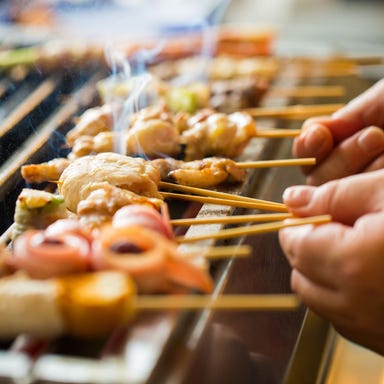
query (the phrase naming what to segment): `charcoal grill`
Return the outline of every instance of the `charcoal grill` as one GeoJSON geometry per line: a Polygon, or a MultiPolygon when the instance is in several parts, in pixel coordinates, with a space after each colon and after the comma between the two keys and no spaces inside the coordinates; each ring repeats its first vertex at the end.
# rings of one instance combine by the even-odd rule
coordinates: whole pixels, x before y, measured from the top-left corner
{"type": "MultiPolygon", "coordinates": [[[[332,349],[332,332],[329,325],[304,308],[288,312],[216,312],[205,310],[198,312],[163,312],[139,315],[127,328],[118,329],[107,338],[85,341],[67,337],[50,340],[41,340],[22,335],[12,340],[0,343],[0,383],[185,383],[281,383],[314,382],[324,375],[332,349]]],[[[98,102],[96,82],[107,75],[104,67],[82,68],[43,73],[33,68],[18,67],[0,74],[0,185],[1,233],[5,233],[12,223],[16,198],[25,185],[20,175],[20,167],[26,163],[37,163],[68,154],[64,134],[73,127],[75,117],[98,102]]],[[[267,234],[236,239],[225,244],[250,244],[253,249],[253,256],[246,260],[229,260],[212,263],[211,269],[216,285],[215,292],[236,293],[288,293],[290,269],[279,247],[276,234],[267,234]]],[[[304,182],[297,168],[281,169],[276,168],[250,171],[246,181],[241,187],[234,188],[231,192],[277,201],[286,186],[304,182]]],[[[256,138],[242,155],[243,159],[269,159],[290,157],[290,139],[269,140],[256,138]]],[[[243,212],[218,206],[172,201],[170,205],[172,218],[239,213],[243,212]]],[[[346,99],[351,98],[369,86],[369,82],[352,75],[348,77],[306,78],[305,84],[343,85],[346,89],[346,99]]],[[[266,96],[263,105],[298,103],[335,102],[335,98],[328,100],[305,99],[299,100],[277,99],[266,96]]],[[[262,123],[273,126],[298,127],[300,122],[268,120],[262,123]]],[[[203,231],[217,231],[218,225],[189,228],[187,236],[203,231]]],[[[275,84],[283,84],[287,81],[283,72],[275,79],[275,84]]],[[[344,102],[341,97],[336,102],[344,102]]]]}

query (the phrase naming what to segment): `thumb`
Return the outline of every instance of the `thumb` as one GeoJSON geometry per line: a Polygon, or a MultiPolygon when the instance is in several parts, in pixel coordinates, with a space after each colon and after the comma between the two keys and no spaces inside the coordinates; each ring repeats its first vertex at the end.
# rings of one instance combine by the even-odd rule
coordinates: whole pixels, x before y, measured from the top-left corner
{"type": "Polygon", "coordinates": [[[365,214],[383,210],[384,192],[384,169],[379,171],[361,174],[337,180],[333,180],[318,187],[308,186],[295,186],[287,188],[284,192],[283,199],[289,211],[298,216],[308,216],[326,214],[330,214],[334,220],[351,226],[359,217],[365,214]]]}

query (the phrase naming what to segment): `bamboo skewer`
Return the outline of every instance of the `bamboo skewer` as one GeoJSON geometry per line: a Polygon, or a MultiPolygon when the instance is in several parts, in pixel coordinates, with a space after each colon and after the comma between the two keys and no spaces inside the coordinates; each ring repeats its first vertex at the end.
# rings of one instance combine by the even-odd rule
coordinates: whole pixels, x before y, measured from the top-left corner
{"type": "Polygon", "coordinates": [[[298,308],[300,304],[298,297],[293,294],[248,294],[242,295],[240,294],[228,295],[229,294],[215,297],[211,295],[164,295],[160,296],[150,295],[136,295],[135,300],[134,307],[140,310],[180,309],[189,310],[213,309],[220,310],[265,310],[272,311],[293,310],[298,308]]]}
{"type": "Polygon", "coordinates": [[[204,203],[221,205],[228,206],[239,207],[253,209],[259,209],[275,211],[280,212],[287,212],[287,208],[284,204],[274,203],[273,204],[267,203],[254,202],[242,201],[230,199],[226,199],[211,197],[192,195],[174,193],[166,192],[159,192],[165,198],[171,198],[191,201],[204,203]]]}
{"type": "Polygon", "coordinates": [[[273,160],[255,161],[241,162],[237,162],[236,165],[241,168],[261,168],[272,167],[291,166],[295,166],[316,165],[316,158],[299,158],[297,159],[283,159],[273,160]]]}
{"type": "Polygon", "coordinates": [[[209,259],[213,259],[234,257],[238,258],[239,257],[249,257],[252,251],[252,247],[248,245],[236,245],[234,246],[218,246],[206,248],[196,247],[198,248],[188,248],[188,251],[184,252],[180,252],[183,257],[190,258],[195,258],[200,256],[209,259]]]}
{"type": "Polygon", "coordinates": [[[302,130],[300,129],[294,129],[274,128],[272,129],[257,129],[256,133],[254,137],[257,138],[287,138],[296,137],[301,134],[302,130]]]}
{"type": "Polygon", "coordinates": [[[219,224],[234,224],[256,222],[276,221],[280,220],[284,220],[290,218],[294,218],[293,214],[287,213],[274,213],[270,214],[256,214],[244,215],[216,217],[202,217],[192,218],[178,219],[174,219],[170,221],[173,226],[189,226],[196,225],[219,224]]]}
{"type": "Polygon", "coordinates": [[[317,115],[330,114],[336,111],[344,106],[344,104],[322,104],[318,105],[294,105],[283,107],[275,107],[253,108],[243,109],[254,117],[273,118],[303,119],[309,118],[317,115]]]}
{"type": "Polygon", "coordinates": [[[159,182],[159,187],[172,190],[204,196],[217,198],[227,200],[243,201],[245,202],[267,204],[280,208],[283,206],[281,203],[273,202],[265,200],[259,199],[238,195],[206,189],[177,184],[166,182],[159,182]]]}
{"type": "Polygon", "coordinates": [[[340,97],[345,95],[345,88],[342,86],[295,86],[293,87],[272,87],[267,91],[268,97],[284,97],[293,98],[316,97],[340,97]]]}
{"type": "Polygon", "coordinates": [[[294,226],[310,224],[318,224],[327,223],[331,221],[332,219],[330,215],[321,215],[317,216],[302,218],[292,219],[288,221],[281,221],[250,226],[239,227],[235,228],[224,229],[215,233],[202,234],[198,236],[188,237],[183,236],[181,237],[177,237],[176,240],[179,243],[186,243],[210,239],[220,239],[229,238],[248,235],[260,234],[277,231],[283,228],[294,226]]]}

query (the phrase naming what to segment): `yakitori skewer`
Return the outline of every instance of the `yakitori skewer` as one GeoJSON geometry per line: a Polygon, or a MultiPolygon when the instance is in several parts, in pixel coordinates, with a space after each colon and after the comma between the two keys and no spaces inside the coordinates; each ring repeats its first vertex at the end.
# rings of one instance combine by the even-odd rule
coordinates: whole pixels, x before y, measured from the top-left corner
{"type": "Polygon", "coordinates": [[[318,115],[330,114],[336,111],[344,106],[344,104],[339,103],[337,104],[328,104],[306,105],[294,105],[283,107],[269,107],[249,108],[243,111],[250,113],[253,117],[274,118],[299,119],[304,119],[318,115]]]}
{"type": "Polygon", "coordinates": [[[161,188],[183,192],[189,194],[193,194],[203,196],[212,197],[220,199],[229,200],[241,201],[245,202],[267,204],[281,208],[283,204],[270,201],[238,195],[208,189],[189,186],[172,183],[160,181],[159,186],[161,188]]]}
{"type": "Polygon", "coordinates": [[[270,160],[254,161],[238,162],[235,164],[241,168],[263,168],[271,167],[294,166],[299,166],[312,165],[316,164],[316,158],[298,158],[296,159],[284,159],[270,160]]]}
{"type": "Polygon", "coordinates": [[[237,224],[241,223],[262,222],[274,221],[283,220],[295,217],[289,213],[274,213],[268,214],[262,213],[264,214],[260,214],[238,215],[232,216],[198,217],[194,218],[174,219],[169,222],[174,226],[190,226],[195,225],[218,224],[237,224]]]}
{"type": "Polygon", "coordinates": [[[180,309],[197,310],[202,309],[231,310],[266,310],[270,311],[275,310],[294,310],[301,304],[296,295],[292,294],[257,294],[235,295],[222,295],[217,297],[209,295],[177,295],[151,296],[137,295],[135,302],[135,308],[142,310],[171,309],[180,309]]]}
{"type": "Polygon", "coordinates": [[[207,259],[213,259],[239,257],[246,257],[250,256],[253,248],[248,245],[232,245],[234,246],[228,245],[230,246],[218,246],[206,248],[196,247],[189,247],[187,252],[185,255],[181,250],[180,254],[188,258],[203,257],[207,259]]]}
{"type": "Polygon", "coordinates": [[[246,226],[234,228],[224,229],[214,233],[202,234],[198,236],[189,237],[187,236],[180,236],[175,239],[180,243],[186,243],[210,239],[222,239],[235,237],[249,235],[260,234],[277,231],[283,228],[301,225],[312,224],[321,224],[330,222],[332,219],[330,215],[321,215],[312,217],[300,218],[292,219],[288,221],[281,221],[269,223],[262,224],[258,224],[251,226],[246,226]]]}
{"type": "Polygon", "coordinates": [[[287,207],[283,204],[275,203],[275,202],[271,204],[267,202],[252,202],[235,200],[203,196],[183,194],[184,193],[159,192],[165,198],[171,198],[175,199],[192,201],[210,204],[214,204],[252,209],[257,209],[274,211],[281,212],[287,212],[287,207]]]}
{"type": "Polygon", "coordinates": [[[301,129],[269,128],[262,128],[258,127],[257,131],[254,137],[257,138],[289,138],[299,136],[302,131],[301,129]]]}
{"type": "Polygon", "coordinates": [[[322,97],[340,97],[345,95],[345,88],[342,86],[285,86],[278,86],[280,87],[274,86],[276,87],[270,87],[267,92],[268,97],[285,97],[289,98],[322,97]]]}

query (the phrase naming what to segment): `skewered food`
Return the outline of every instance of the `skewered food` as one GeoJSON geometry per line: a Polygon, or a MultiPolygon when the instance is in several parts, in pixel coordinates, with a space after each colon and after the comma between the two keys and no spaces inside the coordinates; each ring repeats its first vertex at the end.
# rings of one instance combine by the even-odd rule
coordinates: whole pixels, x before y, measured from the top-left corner
{"type": "Polygon", "coordinates": [[[280,68],[279,61],[274,57],[253,57],[241,58],[229,55],[222,55],[214,57],[209,60],[203,57],[190,57],[177,60],[159,63],[150,67],[150,72],[162,80],[168,80],[182,76],[187,73],[192,75],[195,74],[201,74],[203,68],[209,80],[220,80],[254,76],[266,79],[272,78],[276,75],[280,68]]]}
{"type": "MultiPolygon", "coordinates": [[[[109,66],[105,59],[105,47],[102,45],[71,41],[70,45],[64,41],[53,40],[40,45],[3,51],[0,57],[0,68],[8,68],[18,65],[35,66],[41,71],[49,71],[78,68],[100,67],[109,66]]],[[[222,26],[213,32],[217,40],[214,48],[216,56],[223,55],[258,56],[263,59],[260,55],[265,56],[271,54],[271,45],[274,35],[271,30],[255,30],[247,28],[236,28],[232,26],[222,26]],[[245,45],[244,38],[247,42],[245,45]]],[[[161,51],[146,64],[152,64],[168,60],[174,60],[178,58],[194,55],[202,51],[203,42],[201,34],[193,35],[188,34],[187,40],[183,37],[168,39],[161,51]]],[[[158,41],[141,42],[140,43],[130,42],[125,42],[118,47],[119,51],[129,59],[135,56],[138,51],[145,49],[152,50],[158,46],[158,41]]]]}
{"type": "Polygon", "coordinates": [[[128,155],[144,155],[150,158],[162,156],[171,156],[180,155],[184,147],[185,161],[199,159],[208,156],[219,156],[234,157],[240,154],[251,139],[257,135],[256,126],[252,116],[245,112],[237,112],[229,114],[219,113],[211,109],[204,109],[193,115],[183,114],[172,115],[168,108],[162,104],[145,108],[131,117],[131,128],[121,131],[100,132],[94,136],[86,135],[78,137],[73,143],[72,150],[68,158],[76,158],[90,154],[113,151],[118,140],[122,144],[122,150],[128,155]]]}
{"type": "Polygon", "coordinates": [[[13,239],[28,229],[32,228],[37,229],[45,228],[50,224],[59,219],[66,218],[68,213],[65,207],[64,200],[62,196],[44,191],[34,189],[24,188],[19,195],[16,204],[14,218],[14,225],[12,233],[12,237],[13,239]]]}
{"type": "Polygon", "coordinates": [[[0,279],[0,338],[5,339],[14,337],[21,333],[44,337],[56,337],[65,333],[80,337],[98,337],[106,335],[116,327],[126,323],[132,315],[135,290],[135,285],[127,274],[115,271],[104,271],[58,277],[47,279],[32,279],[22,274],[17,274],[0,279]]]}
{"type": "Polygon", "coordinates": [[[131,158],[113,153],[104,153],[94,156],[88,156],[82,157],[71,163],[64,171],[61,175],[58,184],[60,194],[64,197],[67,208],[73,212],[77,212],[78,206],[81,201],[85,201],[88,198],[92,198],[95,207],[101,204],[104,209],[111,210],[119,208],[127,204],[127,201],[136,199],[139,202],[157,205],[161,204],[161,196],[158,191],[158,184],[160,181],[160,173],[155,167],[148,162],[140,158],[131,158]],[[118,199],[126,199],[122,203],[118,199]]]}
{"type": "Polygon", "coordinates": [[[229,115],[221,113],[213,113],[202,119],[197,123],[191,126],[190,129],[183,131],[181,137],[181,142],[185,147],[185,161],[201,159],[207,156],[224,156],[233,158],[239,155],[252,138],[256,136],[256,127],[253,119],[249,114],[242,112],[236,112],[229,115]]]}
{"type": "Polygon", "coordinates": [[[47,162],[38,164],[30,164],[21,168],[21,174],[26,183],[32,184],[36,184],[41,183],[48,181],[57,181],[64,170],[69,164],[70,160],[66,158],[55,158],[47,162]]]}
{"type": "Polygon", "coordinates": [[[12,255],[8,259],[13,268],[27,271],[30,277],[41,279],[59,276],[74,273],[85,272],[90,269],[90,258],[91,252],[89,240],[78,234],[68,232],[54,235],[47,233],[43,230],[28,230],[22,234],[14,241],[12,255]]]}
{"type": "Polygon", "coordinates": [[[44,279],[86,272],[93,270],[116,269],[124,272],[133,278],[138,286],[139,292],[169,292],[176,282],[179,286],[194,288],[206,292],[210,292],[212,288],[212,282],[204,270],[190,263],[180,256],[177,250],[177,246],[170,232],[170,224],[165,222],[166,217],[162,216],[152,208],[141,206],[134,206],[130,209],[123,208],[115,214],[111,220],[110,224],[104,225],[92,232],[78,221],[71,219],[60,220],[54,223],[45,230],[28,230],[12,242],[12,251],[4,255],[5,264],[15,270],[25,271],[31,278],[44,279]],[[143,211],[146,215],[141,217],[136,214],[143,215],[143,211]]]}
{"type": "Polygon", "coordinates": [[[179,123],[179,116],[173,116],[167,108],[162,104],[149,107],[141,110],[132,116],[126,124],[117,131],[112,131],[115,122],[111,115],[106,119],[103,107],[96,107],[91,110],[92,113],[84,117],[80,117],[79,123],[65,136],[72,147],[72,151],[69,156],[71,159],[91,154],[116,151],[131,155],[143,154],[149,157],[157,157],[165,155],[172,156],[180,153],[179,123]],[[103,116],[101,124],[98,119],[99,115],[103,116]]]}
{"type": "Polygon", "coordinates": [[[126,227],[132,225],[140,226],[157,232],[169,239],[173,239],[174,237],[171,225],[167,204],[161,204],[161,212],[158,211],[146,205],[133,204],[124,206],[115,212],[112,219],[112,226],[117,228],[122,227],[126,227]]]}
{"type": "Polygon", "coordinates": [[[238,167],[234,161],[230,159],[212,157],[188,162],[177,160],[171,158],[157,159],[150,161],[154,166],[160,170],[162,181],[171,181],[178,184],[196,187],[207,188],[224,183],[236,183],[244,181],[245,177],[245,169],[238,167]]]}
{"type": "Polygon", "coordinates": [[[66,137],[67,142],[72,146],[78,137],[86,135],[89,136],[94,136],[99,133],[102,132],[110,131],[113,124],[113,107],[109,104],[103,104],[103,105],[87,109],[80,117],[77,121],[75,127],[69,131],[66,137]]]}
{"type": "Polygon", "coordinates": [[[206,273],[192,264],[182,259],[178,254],[176,244],[153,230],[136,225],[117,227],[107,225],[102,228],[100,234],[94,239],[92,250],[93,263],[97,269],[115,269],[126,272],[133,278],[138,287],[138,291],[143,293],[165,291],[169,291],[169,284],[173,282],[205,292],[212,292],[212,282],[206,273]]]}
{"type": "MultiPolygon", "coordinates": [[[[179,184],[198,187],[206,188],[225,183],[236,183],[244,181],[245,175],[245,171],[244,167],[238,165],[232,159],[216,157],[208,157],[201,160],[195,160],[187,162],[169,157],[148,161],[148,164],[156,168],[162,181],[171,181],[179,184]]],[[[53,181],[50,177],[54,172],[52,169],[46,176],[47,163],[36,164],[26,165],[22,167],[22,176],[27,177],[26,182],[35,183],[45,181],[53,181]],[[31,166],[34,172],[28,171],[31,166]]],[[[99,197],[102,201],[101,193],[104,193],[106,199],[108,193],[116,195],[119,191],[112,186],[103,185],[94,183],[91,192],[88,187],[87,191],[95,197],[97,193],[93,191],[100,189],[99,197]]],[[[124,193],[120,198],[127,200],[126,204],[135,199],[134,195],[130,196],[124,193]]],[[[63,172],[58,168],[54,180],[58,180],[63,172]]],[[[84,211],[88,209],[92,210],[92,206],[81,203],[82,208],[84,211]]],[[[94,202],[94,198],[86,198],[89,200],[94,202]]],[[[124,157],[128,162],[131,157],[124,157]]],[[[115,158],[122,156],[116,154],[115,158]]],[[[89,157],[90,162],[94,157],[89,157]]],[[[140,198],[136,196],[136,201],[140,198]]],[[[114,205],[108,205],[109,208],[114,205]]]]}

